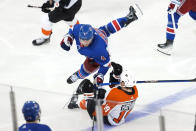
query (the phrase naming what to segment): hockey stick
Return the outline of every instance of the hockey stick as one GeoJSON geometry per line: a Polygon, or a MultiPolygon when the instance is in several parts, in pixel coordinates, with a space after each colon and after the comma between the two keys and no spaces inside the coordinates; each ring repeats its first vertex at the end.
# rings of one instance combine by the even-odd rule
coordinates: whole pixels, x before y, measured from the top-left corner
{"type": "Polygon", "coordinates": [[[43,8],[41,6],[37,6],[29,5],[26,7],[35,8],[43,8]]]}
{"type": "Polygon", "coordinates": [[[177,10],[177,6],[176,4],[173,10],[174,11],[169,12],[169,13],[171,16],[173,26],[174,30],[174,33],[176,33],[177,28],[175,22],[174,13],[176,12],[173,12],[177,10]]]}
{"type": "Polygon", "coordinates": [[[175,82],[173,83],[178,82],[196,82],[196,78],[192,79],[188,79],[182,80],[153,80],[139,81],[135,82],[138,83],[167,83],[172,82],[170,83],[175,82]]]}
{"type": "MultiPolygon", "coordinates": [[[[178,82],[196,82],[196,78],[192,79],[188,79],[182,80],[148,80],[140,81],[136,81],[136,83],[170,83],[175,82],[173,83],[178,82]]],[[[111,83],[103,83],[99,85],[101,86],[111,85],[120,84],[119,82],[118,82],[115,82],[111,83]]]]}

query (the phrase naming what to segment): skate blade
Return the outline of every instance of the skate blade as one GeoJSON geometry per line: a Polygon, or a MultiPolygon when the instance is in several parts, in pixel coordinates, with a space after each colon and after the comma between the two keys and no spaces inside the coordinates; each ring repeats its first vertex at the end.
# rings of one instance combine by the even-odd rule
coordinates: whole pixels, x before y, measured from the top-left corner
{"type": "Polygon", "coordinates": [[[171,56],[171,54],[169,53],[164,52],[158,49],[156,50],[166,55],[171,56]]]}
{"type": "Polygon", "coordinates": [[[140,4],[135,3],[132,5],[136,12],[137,17],[140,18],[143,16],[143,12],[139,5],[140,4]]]}

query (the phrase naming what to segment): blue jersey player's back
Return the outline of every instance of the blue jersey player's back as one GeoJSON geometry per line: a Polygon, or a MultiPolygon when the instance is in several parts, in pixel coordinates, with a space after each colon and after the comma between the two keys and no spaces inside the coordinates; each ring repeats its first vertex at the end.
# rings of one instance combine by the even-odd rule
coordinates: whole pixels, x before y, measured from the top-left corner
{"type": "Polygon", "coordinates": [[[39,105],[36,101],[26,101],[23,106],[22,110],[24,118],[26,121],[27,122],[19,127],[19,131],[51,131],[50,127],[44,124],[40,124],[39,121],[40,123],[41,109],[39,105]]]}
{"type": "Polygon", "coordinates": [[[36,123],[25,123],[27,124],[23,124],[23,125],[19,127],[19,131],[51,131],[51,130],[47,125],[36,123]]]}

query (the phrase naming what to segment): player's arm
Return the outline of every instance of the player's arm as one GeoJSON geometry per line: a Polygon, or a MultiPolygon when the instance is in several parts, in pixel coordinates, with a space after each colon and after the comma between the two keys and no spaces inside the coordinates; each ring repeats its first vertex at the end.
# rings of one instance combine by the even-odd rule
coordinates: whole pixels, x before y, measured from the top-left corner
{"type": "Polygon", "coordinates": [[[99,85],[101,83],[103,83],[104,79],[104,75],[106,74],[110,67],[110,58],[108,57],[105,58],[104,56],[105,60],[99,60],[95,59],[95,63],[96,61],[100,66],[100,67],[97,74],[94,75],[94,84],[99,85]]]}
{"type": "Polygon", "coordinates": [[[68,30],[70,31],[66,34],[64,36],[60,44],[63,49],[67,51],[69,51],[71,46],[72,46],[74,38],[73,30],[71,29],[68,30]]]}

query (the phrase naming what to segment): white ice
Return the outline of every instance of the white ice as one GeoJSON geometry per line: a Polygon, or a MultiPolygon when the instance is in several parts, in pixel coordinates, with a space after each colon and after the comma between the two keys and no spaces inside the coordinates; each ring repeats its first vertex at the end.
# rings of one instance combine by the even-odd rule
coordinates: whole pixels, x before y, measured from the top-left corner
{"type": "MultiPolygon", "coordinates": [[[[35,100],[40,103],[42,110],[42,118],[41,123],[47,124],[55,131],[68,130],[72,131],[83,130],[91,130],[92,123],[86,111],[76,110],[69,110],[63,107],[69,99],[76,88],[80,81],[70,85],[66,84],[66,79],[74,72],[79,69],[85,58],[79,55],[74,44],[69,52],[64,51],[59,44],[64,34],[68,31],[68,27],[66,23],[62,21],[54,25],[50,44],[36,47],[31,44],[32,40],[40,36],[41,18],[44,14],[38,9],[26,7],[28,4],[35,5],[40,5],[45,1],[27,0],[23,1],[9,0],[1,0],[0,7],[0,84],[0,99],[1,103],[0,110],[0,130],[5,131],[12,131],[11,114],[9,96],[10,86],[13,86],[16,96],[16,101],[18,120],[18,126],[24,122],[21,111],[23,103],[27,100],[35,100]]],[[[167,21],[167,8],[170,0],[138,0],[137,2],[141,7],[144,14],[138,21],[134,22],[109,38],[109,47],[111,55],[111,60],[120,63],[134,74],[136,80],[181,79],[191,79],[196,77],[196,24],[187,13],[179,20],[179,27],[174,45],[174,51],[172,56],[166,56],[156,51],[156,44],[165,42],[165,33],[167,21]]],[[[105,130],[131,130],[141,131],[145,130],[154,131],[159,131],[159,126],[158,117],[162,108],[162,113],[166,118],[166,127],[167,131],[192,131],[194,123],[194,115],[196,112],[196,83],[178,83],[138,84],[139,96],[135,108],[129,116],[128,121],[122,126],[111,128],[106,128],[105,130]]],[[[135,1],[129,0],[83,0],[83,5],[76,17],[79,19],[80,23],[89,23],[96,27],[106,24],[112,20],[127,15],[129,6],[135,1]]],[[[109,77],[106,75],[105,83],[109,77]]],[[[92,75],[87,78],[93,79],[92,75]]]]}

